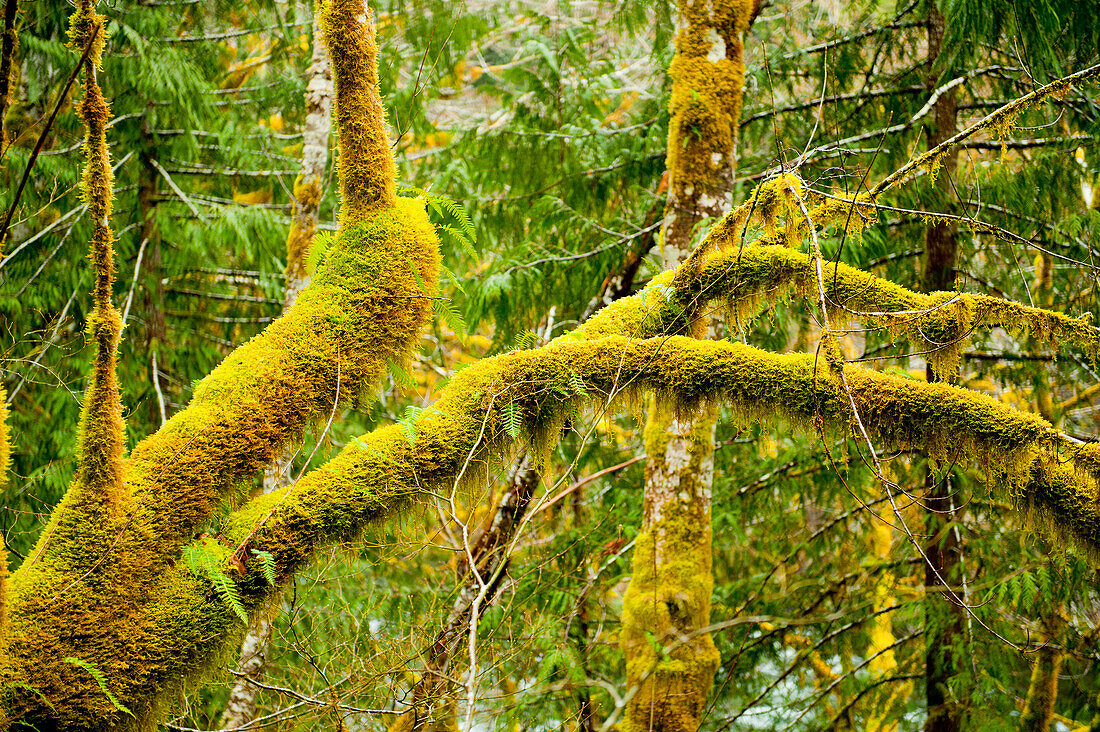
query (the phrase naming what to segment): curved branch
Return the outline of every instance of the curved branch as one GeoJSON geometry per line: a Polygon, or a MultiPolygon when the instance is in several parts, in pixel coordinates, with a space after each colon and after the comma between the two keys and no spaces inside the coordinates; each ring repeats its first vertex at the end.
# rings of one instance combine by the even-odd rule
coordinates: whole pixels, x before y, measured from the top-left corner
{"type": "MultiPolygon", "coordinates": [[[[354,538],[363,527],[403,509],[418,495],[448,487],[470,454],[485,457],[507,443],[507,417],[518,408],[534,441],[554,440],[559,421],[581,400],[633,397],[643,388],[673,395],[685,406],[714,398],[728,403],[744,419],[785,419],[805,429],[853,430],[850,402],[835,368],[809,354],[776,355],[736,343],[699,341],[681,336],[634,341],[616,336],[585,342],[562,337],[541,349],[491,358],[456,375],[441,400],[415,423],[417,437],[411,444],[398,426],[382,428],[353,442],[328,464],[306,476],[260,532],[254,547],[274,553],[284,577],[295,571],[323,543],[354,538]],[[583,379],[588,394],[576,391],[576,375],[583,379]]],[[[1091,553],[1100,548],[1100,507],[1093,501],[1097,485],[1092,475],[1097,449],[1076,445],[1036,415],[1016,411],[991,398],[948,385],[905,380],[847,364],[843,371],[865,427],[877,438],[897,448],[918,449],[944,463],[972,461],[981,466],[991,487],[1008,493],[1031,513],[1039,512],[1091,553]]],[[[231,532],[242,532],[279,497],[264,496],[234,515],[231,532]]]]}

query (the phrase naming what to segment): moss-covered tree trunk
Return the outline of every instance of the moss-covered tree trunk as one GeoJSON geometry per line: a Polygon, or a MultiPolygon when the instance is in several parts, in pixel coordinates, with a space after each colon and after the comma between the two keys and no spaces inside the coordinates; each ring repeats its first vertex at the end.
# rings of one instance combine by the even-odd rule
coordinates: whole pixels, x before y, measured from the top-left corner
{"type": "Polygon", "coordinates": [[[5,126],[5,120],[11,97],[11,87],[13,67],[17,41],[17,35],[16,24],[19,8],[17,0],[5,0],[3,12],[3,27],[0,38],[0,157],[6,152],[7,142],[5,126]]]}
{"type": "MultiPolygon", "coordinates": [[[[949,690],[949,682],[958,672],[965,655],[959,652],[959,645],[965,641],[965,611],[957,602],[946,598],[942,591],[946,585],[958,589],[961,577],[961,550],[957,525],[959,504],[950,474],[938,478],[928,469],[925,476],[926,505],[924,552],[927,558],[925,585],[929,593],[926,609],[926,666],[925,689],[927,709],[925,732],[956,732],[961,727],[963,708],[949,690]]],[[[926,230],[922,283],[926,293],[955,290],[955,272],[957,264],[957,227],[953,221],[931,223],[926,230]]],[[[940,94],[934,105],[931,122],[926,131],[927,145],[931,149],[956,134],[956,100],[954,88],[940,94]]],[[[928,18],[928,57],[932,70],[929,77],[929,91],[935,93],[939,80],[937,63],[945,33],[945,19],[934,3],[930,3],[928,18]]],[[[945,206],[951,198],[957,164],[957,150],[951,149],[942,159],[942,167],[935,182],[940,204],[945,206]]],[[[927,380],[931,382],[939,379],[931,364],[926,369],[927,380]]]]}
{"type": "MultiPolygon", "coordinates": [[[[635,545],[632,578],[625,596],[620,641],[627,667],[626,687],[629,697],[622,730],[696,731],[720,658],[707,629],[710,617],[711,573],[711,493],[717,405],[710,401],[695,411],[680,410],[667,399],[653,399],[644,436],[647,459],[642,532],[635,545]]],[[[690,255],[695,232],[702,220],[719,217],[729,210],[744,79],[743,36],[757,11],[753,0],[682,0],[675,52],[669,71],[672,81],[667,165],[669,190],[662,230],[662,258],[666,268],[676,267],[690,255]]],[[[717,323],[705,317],[692,325],[696,336],[713,335],[717,323]]]]}
{"type": "MultiPolygon", "coordinates": [[[[287,241],[287,259],[283,313],[287,313],[310,281],[307,265],[308,255],[316,234],[330,139],[332,98],[334,93],[333,81],[319,23],[315,20],[313,30],[313,48],[306,93],[306,115],[303,138],[302,169],[294,189],[294,206],[291,226],[287,241]]],[[[255,717],[260,682],[265,674],[267,657],[272,635],[272,617],[277,610],[277,601],[267,610],[255,614],[251,619],[242,644],[236,669],[239,674],[231,689],[225,712],[220,721],[220,727],[231,729],[241,727],[251,722],[255,717]]],[[[290,485],[289,467],[295,450],[288,448],[264,469],[262,491],[268,493],[290,485]]]]}
{"type": "Polygon", "coordinates": [[[92,158],[84,183],[96,231],[92,249],[97,276],[92,334],[97,345],[96,363],[80,426],[79,468],[70,488],[29,556],[8,583],[8,617],[0,663],[3,718],[42,729],[149,728],[187,680],[228,661],[244,629],[237,616],[264,606],[275,589],[259,578],[260,564],[248,545],[286,498],[284,494],[250,515],[231,547],[195,534],[236,491],[235,487],[269,462],[311,423],[374,384],[390,363],[406,361],[427,318],[437,276],[438,245],[421,201],[398,201],[394,189],[394,170],[377,83],[373,23],[363,2],[329,2],[321,10],[334,61],[341,154],[341,230],[328,255],[324,271],[299,297],[291,311],[243,347],[198,385],[192,403],[122,460],[122,426],[113,369],[119,322],[110,305],[110,173],[104,137],[108,109],[94,82],[105,22],[85,0],[72,18],[73,40],[81,49],[92,45],[82,106],[92,158]]]}
{"type": "MultiPolygon", "coordinates": [[[[247,499],[238,490],[315,421],[377,385],[391,363],[406,363],[430,314],[439,267],[438,241],[421,200],[399,198],[378,84],[372,16],[362,0],[329,0],[320,7],[336,88],[341,196],[340,229],[323,263],[289,312],[235,352],[196,386],[193,401],[123,458],[123,426],[114,363],[121,322],[112,304],[111,170],[105,135],[109,110],[96,82],[105,21],[83,0],[72,18],[73,46],[90,49],[80,110],[87,128],[84,191],[93,225],[94,310],[87,329],[96,354],[78,431],[78,465],[73,481],[26,560],[0,588],[8,614],[0,613],[0,726],[58,730],[152,729],[187,684],[234,660],[248,614],[262,610],[325,545],[356,540],[366,527],[403,511],[417,498],[452,489],[469,464],[502,455],[519,418],[526,433],[552,444],[577,407],[614,392],[674,394],[682,403],[721,399],[746,418],[782,419],[796,428],[851,431],[855,413],[869,437],[897,450],[921,450],[942,463],[968,458],[985,468],[992,489],[1014,500],[1068,542],[1100,556],[1100,446],[1076,442],[1039,417],[955,386],[902,379],[853,364],[834,365],[809,354],[772,354],[744,344],[689,338],[711,300],[729,298],[731,306],[808,291],[844,301],[867,321],[927,350],[979,327],[1026,327],[1047,345],[1068,343],[1100,351],[1100,330],[1080,320],[991,297],[921,295],[849,267],[825,263],[787,247],[743,245],[742,227],[805,236],[800,215],[785,222],[747,202],[717,224],[687,263],[540,348],[490,357],[460,372],[414,421],[414,436],[393,424],[348,442],[338,454],[290,488],[247,499]],[[219,518],[224,542],[201,531],[219,518]]],[[[624,639],[632,672],[654,702],[634,714],[634,728],[690,728],[697,720],[713,663],[713,647],[683,654],[704,627],[711,576],[669,540],[691,535],[674,506],[646,510],[650,530],[638,541],[638,578],[661,592],[626,604],[627,628],[650,633],[670,651],[658,657],[638,635],[624,639]]],[[[811,202],[811,218],[823,225],[843,225],[851,208],[811,202]]],[[[798,185],[785,176],[763,184],[762,198],[778,202],[798,185]]],[[[684,446],[667,447],[703,466],[705,456],[684,446]]],[[[698,85],[683,101],[688,110],[707,88],[698,85]]]]}

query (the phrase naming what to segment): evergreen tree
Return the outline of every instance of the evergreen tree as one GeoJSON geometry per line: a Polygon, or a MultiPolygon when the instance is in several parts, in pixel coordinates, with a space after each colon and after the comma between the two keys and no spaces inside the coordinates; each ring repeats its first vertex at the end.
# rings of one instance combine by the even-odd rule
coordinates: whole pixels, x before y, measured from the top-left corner
{"type": "MultiPolygon", "coordinates": [[[[830,260],[889,267],[905,261],[904,237],[922,240],[924,225],[903,211],[935,203],[921,173],[938,161],[917,156],[895,176],[880,157],[842,178],[808,157],[757,187],[738,191],[736,210],[719,221],[685,263],[551,343],[487,358],[441,386],[435,405],[348,443],[334,459],[287,491],[252,497],[239,487],[311,423],[333,421],[337,408],[405,359],[431,309],[437,252],[423,208],[439,198],[399,199],[374,81],[372,33],[357,2],[326,4],[338,86],[342,198],[340,233],[318,257],[317,278],[296,307],[197,386],[195,402],[121,459],[118,420],[101,418],[119,402],[111,396],[110,337],[98,338],[74,482],[33,551],[6,586],[3,673],[6,715],[41,727],[147,726],[173,698],[171,689],[232,651],[242,614],[255,613],[327,542],[356,540],[366,524],[409,511],[409,502],[449,495],[458,514],[457,483],[476,482],[517,438],[544,464],[580,405],[634,398],[647,387],[676,400],[685,411],[717,398],[733,418],[781,425],[776,433],[757,426],[718,432],[719,456],[776,451],[763,461],[741,460],[716,487],[715,534],[726,540],[715,553],[714,634],[723,657],[709,718],[718,727],[753,713],[770,723],[893,727],[925,704],[913,690],[924,654],[920,536],[890,542],[860,502],[901,528],[914,526],[921,505],[899,488],[919,482],[922,452],[963,485],[983,475],[995,498],[969,502],[974,536],[964,541],[962,599],[988,592],[992,601],[966,611],[967,636],[983,639],[989,658],[951,671],[944,682],[972,726],[1050,719],[1056,706],[1078,720],[1092,716],[1092,694],[1052,694],[1057,663],[1016,657],[994,632],[1020,643],[1020,618],[1034,618],[1067,647],[1067,660],[1087,644],[1082,612],[1070,610],[1069,630],[1055,622],[1061,612],[1090,603],[1086,559],[1041,557],[1032,547],[1006,557],[1002,547],[1014,537],[1006,508],[1021,508],[1059,543],[1095,547],[1095,449],[1074,436],[1091,432],[1088,412],[1057,419],[1090,396],[1070,387],[1089,366],[1087,357],[1026,361],[981,385],[969,365],[1066,350],[1086,354],[1096,349],[1097,332],[1085,322],[999,298],[955,293],[925,295],[830,260]],[[737,344],[685,338],[713,300],[726,305],[737,344]],[[941,376],[960,371],[964,389],[910,375],[920,356],[941,376]],[[984,389],[1019,404],[1034,396],[1046,420],[980,395],[984,389]],[[863,344],[840,331],[845,318],[868,327],[863,344]],[[884,371],[847,361],[865,356],[895,359],[884,371]],[[1018,386],[1050,382],[1032,396],[1018,386]],[[787,424],[813,439],[787,437],[787,424]],[[817,327],[797,313],[816,313],[817,327]]],[[[1085,256],[1094,213],[1080,210],[1078,163],[1063,150],[1046,161],[1008,151],[1048,148],[981,137],[1073,105],[1089,73],[1038,90],[991,118],[965,141],[987,146],[993,166],[958,166],[954,190],[1003,191],[1005,216],[994,228],[967,218],[958,228],[979,253],[967,272],[1013,290],[993,257],[1033,226],[1045,233],[1027,242],[1077,261],[1085,256]],[[1050,191],[1046,219],[1028,221],[1018,187],[1050,191]]],[[[600,705],[612,721],[628,702],[609,693],[596,705],[573,696],[603,676],[622,679],[617,653],[591,645],[585,609],[618,579],[601,576],[631,542],[621,537],[592,553],[586,513],[574,507],[547,530],[566,593],[517,580],[536,625],[578,640],[562,653],[553,634],[526,638],[543,657],[501,666],[499,672],[562,687],[570,699],[526,700],[518,713],[563,719],[600,705]]],[[[1038,257],[1034,293],[1085,311],[1088,268],[1058,270],[1038,257]]],[[[110,322],[109,268],[98,246],[95,328],[110,322]]],[[[103,207],[106,150],[96,146],[89,204],[103,207]]],[[[87,1],[78,16],[77,47],[99,36],[87,1]]],[[[1086,114],[1061,136],[1074,147],[1093,132],[1086,114]]],[[[625,243],[619,242],[601,266],[616,272],[625,243]]],[[[333,684],[333,715],[353,714],[333,684]]],[[[500,626],[500,614],[479,626],[479,639],[500,626]]],[[[93,58],[84,73],[87,100],[94,87],[93,58]]],[[[927,95],[927,71],[915,67],[913,77],[927,95]]],[[[548,495],[576,497],[581,481],[548,495]]],[[[784,140],[780,114],[766,134],[784,140]]],[[[891,30],[925,30],[888,17],[891,30]]],[[[202,194],[181,187],[178,206],[202,194]]],[[[478,658],[468,673],[476,699],[478,658]]],[[[522,321],[523,303],[501,320],[522,321]]],[[[800,103],[778,96],[775,109],[800,103]]],[[[635,209],[635,226],[652,207],[635,209]]],[[[808,93],[793,83],[791,100],[808,93]]]]}

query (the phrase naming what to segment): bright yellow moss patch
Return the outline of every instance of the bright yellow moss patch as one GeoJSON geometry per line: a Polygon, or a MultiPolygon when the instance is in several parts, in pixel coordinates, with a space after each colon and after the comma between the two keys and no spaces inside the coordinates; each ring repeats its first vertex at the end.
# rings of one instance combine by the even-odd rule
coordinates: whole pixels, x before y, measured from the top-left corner
{"type": "Polygon", "coordinates": [[[395,187],[395,168],[385,127],[385,113],[378,88],[377,59],[373,18],[364,0],[328,0],[321,4],[318,12],[331,58],[336,93],[334,111],[338,132],[339,171],[342,195],[340,215],[341,224],[345,226],[360,220],[373,211],[392,204],[396,198],[395,187]]]}
{"type": "Polygon", "coordinates": [[[11,468],[12,442],[8,421],[9,415],[7,407],[7,391],[0,386],[0,488],[4,487],[9,479],[9,472],[11,468]]]}

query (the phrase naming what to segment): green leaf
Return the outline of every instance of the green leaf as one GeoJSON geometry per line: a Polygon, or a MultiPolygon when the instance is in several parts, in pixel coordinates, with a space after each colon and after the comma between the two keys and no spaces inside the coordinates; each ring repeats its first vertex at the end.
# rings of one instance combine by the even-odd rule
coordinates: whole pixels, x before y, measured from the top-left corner
{"type": "Polygon", "coordinates": [[[246,625],[249,621],[247,612],[241,599],[239,589],[233,580],[224,573],[221,568],[221,557],[200,545],[187,545],[184,549],[184,558],[188,566],[195,575],[205,575],[211,582],[215,590],[224,602],[246,625]]]}
{"type": "Polygon", "coordinates": [[[527,330],[519,333],[516,336],[514,344],[514,350],[527,350],[536,346],[539,339],[538,335],[532,331],[527,330]]]}

